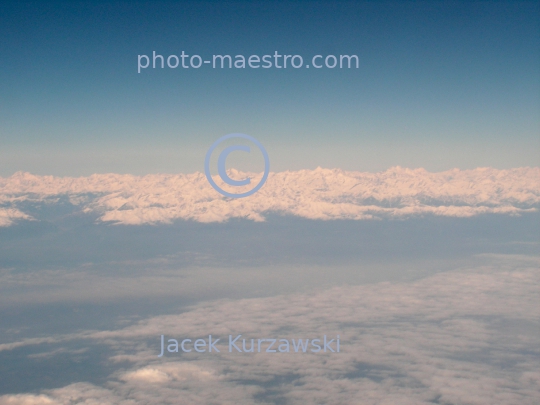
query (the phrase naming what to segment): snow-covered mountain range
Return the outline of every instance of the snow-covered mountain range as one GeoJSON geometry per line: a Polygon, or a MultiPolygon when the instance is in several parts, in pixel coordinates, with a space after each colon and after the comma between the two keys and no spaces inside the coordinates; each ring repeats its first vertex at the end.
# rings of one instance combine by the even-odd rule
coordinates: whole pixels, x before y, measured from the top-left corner
{"type": "MultiPolygon", "coordinates": [[[[132,225],[166,223],[181,219],[203,222],[219,222],[234,218],[246,218],[261,222],[270,213],[325,220],[338,219],[350,219],[354,220],[427,215],[466,217],[488,213],[518,215],[523,212],[537,210],[540,206],[540,167],[507,169],[482,168],[431,173],[425,170],[395,167],[379,173],[351,172],[338,169],[318,169],[271,173],[262,189],[250,197],[238,199],[226,198],[214,190],[203,173],[183,174],[157,174],[142,176],[115,174],[97,174],[80,178],[43,176],[20,172],[6,178],[0,177],[0,226],[8,226],[19,220],[40,220],[26,208],[36,204],[54,204],[60,201],[68,201],[81,212],[97,214],[100,220],[132,225]]],[[[230,192],[238,193],[252,189],[262,174],[237,172],[233,168],[229,173],[232,178],[252,177],[252,184],[230,192]]],[[[223,186],[220,177],[215,176],[215,182],[223,186]]]]}

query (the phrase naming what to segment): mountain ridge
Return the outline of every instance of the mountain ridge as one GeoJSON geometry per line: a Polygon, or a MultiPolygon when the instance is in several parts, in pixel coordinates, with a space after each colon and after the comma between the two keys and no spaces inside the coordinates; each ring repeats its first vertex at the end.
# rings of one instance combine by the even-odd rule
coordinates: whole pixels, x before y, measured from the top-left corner
{"type": "MultiPolygon", "coordinates": [[[[85,213],[96,212],[100,221],[129,225],[167,223],[180,219],[208,222],[222,222],[232,218],[244,218],[263,222],[267,213],[289,214],[311,219],[349,219],[353,220],[389,218],[405,218],[422,215],[434,215],[465,217],[489,213],[515,215],[540,209],[540,167],[526,167],[501,170],[492,168],[456,169],[434,173],[421,168],[412,169],[396,166],[382,172],[374,173],[320,168],[309,170],[271,172],[265,185],[255,194],[247,198],[233,199],[222,196],[210,186],[204,174],[199,172],[188,174],[150,174],[142,176],[110,173],[79,177],[40,176],[25,172],[18,172],[9,177],[0,177],[0,226],[8,226],[20,220],[40,220],[25,212],[22,203],[51,204],[61,196],[67,196],[72,204],[85,213]]],[[[218,185],[233,193],[245,192],[255,187],[263,173],[246,173],[231,169],[229,173],[230,177],[240,179],[249,176],[252,180],[250,185],[237,188],[226,186],[217,175],[213,177],[218,185]]]]}

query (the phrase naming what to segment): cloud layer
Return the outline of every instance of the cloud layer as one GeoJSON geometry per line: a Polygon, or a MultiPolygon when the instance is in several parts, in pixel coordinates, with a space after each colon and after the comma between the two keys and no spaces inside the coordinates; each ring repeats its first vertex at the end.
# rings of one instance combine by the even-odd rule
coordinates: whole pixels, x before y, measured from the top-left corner
{"type": "MultiPolygon", "coordinates": [[[[540,205],[540,168],[520,168],[505,170],[482,168],[471,170],[453,170],[437,173],[430,173],[423,169],[409,169],[396,167],[380,173],[349,172],[338,169],[322,169],[272,173],[261,190],[248,198],[238,199],[225,198],[211,187],[202,173],[170,175],[159,174],[142,176],[111,174],[99,174],[78,178],[40,176],[19,172],[8,178],[0,178],[0,226],[8,226],[18,220],[33,218],[24,208],[29,204],[54,204],[64,198],[84,213],[96,213],[101,221],[135,225],[142,224],[169,223],[178,219],[206,222],[221,222],[233,218],[246,218],[261,222],[269,212],[313,219],[351,219],[356,220],[389,217],[403,218],[422,215],[436,215],[458,217],[466,217],[487,213],[512,214],[537,210],[540,205]]],[[[259,181],[260,174],[241,173],[232,169],[229,176],[240,179],[250,175],[253,185],[259,181]]],[[[249,190],[252,186],[229,191],[236,193],[249,190]]],[[[226,189],[220,178],[215,175],[215,181],[226,189]]]]}
{"type": "MultiPolygon", "coordinates": [[[[121,364],[102,386],[82,381],[59,388],[36,393],[0,396],[0,405],[45,404],[268,404],[433,404],[537,404],[540,399],[539,325],[540,319],[537,287],[539,283],[538,259],[529,257],[491,256],[484,266],[441,273],[412,283],[380,283],[372,285],[336,287],[322,291],[264,298],[216,301],[202,304],[180,314],[154,317],[116,330],[89,332],[54,338],[66,345],[75,340],[109,345],[114,351],[108,362],[121,364]],[[339,334],[342,340],[341,353],[241,354],[171,354],[158,359],[160,334],[176,338],[213,336],[224,337],[239,333],[251,338],[280,337],[287,338],[339,334]]],[[[1,346],[0,350],[43,343],[35,339],[1,346]]]]}

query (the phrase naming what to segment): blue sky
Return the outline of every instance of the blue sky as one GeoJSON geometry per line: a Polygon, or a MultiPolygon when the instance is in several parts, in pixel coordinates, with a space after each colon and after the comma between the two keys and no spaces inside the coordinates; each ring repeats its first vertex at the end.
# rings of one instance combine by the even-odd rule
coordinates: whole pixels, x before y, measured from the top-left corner
{"type": "Polygon", "coordinates": [[[213,141],[229,132],[242,132],[256,137],[268,148],[273,170],[325,167],[375,171],[398,165],[438,171],[453,168],[538,166],[540,142],[540,40],[539,7],[537,2],[240,2],[201,2],[121,3],[95,2],[3,3],[0,9],[0,51],[2,55],[0,113],[0,175],[7,176],[23,169],[37,174],[80,175],[108,172],[130,173],[183,172],[203,171],[204,154],[213,141]],[[360,69],[156,69],[137,74],[137,55],[155,51],[166,56],[184,52],[209,58],[213,54],[301,54],[306,60],[317,54],[358,54],[360,69]]]}

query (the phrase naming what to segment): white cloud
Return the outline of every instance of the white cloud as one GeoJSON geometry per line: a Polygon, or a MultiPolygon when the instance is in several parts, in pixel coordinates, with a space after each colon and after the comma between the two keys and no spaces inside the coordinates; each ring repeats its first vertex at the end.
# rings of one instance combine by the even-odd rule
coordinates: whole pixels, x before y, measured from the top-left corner
{"type": "Polygon", "coordinates": [[[153,383],[161,383],[169,381],[171,379],[168,374],[155,368],[151,368],[147,367],[139,370],[129,372],[122,376],[122,380],[131,381],[146,383],[144,382],[153,383]]]}
{"type": "Polygon", "coordinates": [[[161,383],[171,381],[200,380],[210,381],[216,378],[212,370],[206,370],[195,364],[190,363],[170,362],[169,363],[162,365],[157,368],[153,367],[146,367],[125,373],[119,378],[126,381],[137,381],[153,383],[161,383]]]}
{"type": "Polygon", "coordinates": [[[157,316],[117,330],[89,332],[64,339],[83,339],[109,344],[115,352],[110,361],[129,360],[130,365],[113,373],[103,387],[79,383],[29,396],[6,395],[0,398],[0,404],[14,403],[21,398],[50,399],[55,404],[90,403],[139,404],[250,404],[256,403],[393,404],[536,404],[540,402],[540,361],[538,356],[540,312],[538,289],[540,283],[539,260],[533,257],[491,256],[480,267],[444,272],[415,282],[383,283],[355,286],[341,286],[314,292],[262,298],[216,301],[202,304],[178,315],[157,316]],[[158,359],[160,334],[176,338],[206,336],[210,333],[217,338],[239,333],[247,337],[309,337],[340,334],[342,353],[271,354],[267,353],[170,354],[158,359]]]}
{"type": "MultiPolygon", "coordinates": [[[[349,172],[338,169],[321,169],[290,172],[270,173],[268,180],[261,190],[248,198],[240,199],[226,199],[210,187],[203,173],[140,176],[113,174],[96,174],[88,177],[74,178],[33,175],[19,172],[8,178],[0,178],[0,203],[15,210],[21,202],[54,203],[59,196],[67,196],[72,204],[80,206],[81,211],[98,213],[101,220],[123,224],[168,223],[177,219],[193,220],[203,222],[219,222],[238,217],[262,221],[265,215],[272,212],[314,219],[352,219],[356,220],[386,217],[406,217],[422,215],[465,217],[488,213],[515,215],[527,211],[535,211],[540,203],[540,168],[521,168],[506,170],[483,168],[430,173],[422,169],[407,169],[396,167],[380,173],[349,172]]],[[[233,170],[231,177],[251,175],[253,183],[257,183],[261,174],[244,174],[233,170]]],[[[12,220],[1,220],[8,215],[0,211],[0,226],[10,225],[12,220]]],[[[13,211],[13,218],[29,218],[19,211],[13,211]]],[[[223,186],[217,175],[215,181],[223,186]]],[[[235,193],[246,190],[230,190],[235,193]]]]}
{"type": "Polygon", "coordinates": [[[19,220],[28,220],[33,219],[29,215],[25,214],[18,209],[10,208],[0,208],[0,227],[10,226],[15,222],[19,220]]]}
{"type": "Polygon", "coordinates": [[[21,395],[13,395],[2,397],[0,397],[0,405],[55,405],[59,403],[47,396],[43,395],[19,394],[21,395]]]}

